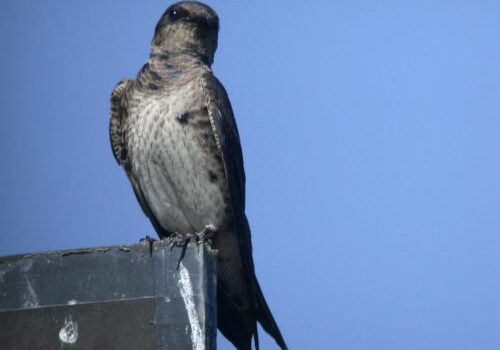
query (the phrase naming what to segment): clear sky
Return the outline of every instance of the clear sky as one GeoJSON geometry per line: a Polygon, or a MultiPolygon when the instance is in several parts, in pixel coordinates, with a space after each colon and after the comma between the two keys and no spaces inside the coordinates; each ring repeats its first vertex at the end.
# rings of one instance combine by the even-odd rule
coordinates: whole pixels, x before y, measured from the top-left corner
{"type": "MultiPolygon", "coordinates": [[[[214,70],[230,94],[242,140],[247,178],[247,211],[253,232],[254,254],[258,278],[291,349],[396,350],[500,350],[500,1],[348,1],[210,1],[222,23],[214,70]]],[[[0,77],[0,255],[68,248],[131,243],[154,231],[138,206],[124,172],[113,160],[108,138],[109,93],[120,78],[133,77],[147,59],[154,27],[169,1],[52,1],[4,0],[0,2],[0,77]]],[[[273,348],[269,337],[261,336],[264,350],[273,348]]],[[[220,336],[218,349],[232,349],[220,336]]]]}

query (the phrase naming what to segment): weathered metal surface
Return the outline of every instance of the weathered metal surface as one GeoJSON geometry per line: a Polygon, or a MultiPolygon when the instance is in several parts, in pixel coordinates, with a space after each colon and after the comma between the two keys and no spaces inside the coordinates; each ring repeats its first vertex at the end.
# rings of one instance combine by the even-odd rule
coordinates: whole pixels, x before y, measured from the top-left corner
{"type": "Polygon", "coordinates": [[[0,258],[0,349],[139,349],[150,350],[177,349],[212,350],[216,348],[216,253],[205,244],[190,244],[182,258],[182,248],[173,247],[164,242],[155,242],[151,248],[148,242],[125,246],[61,251],[0,258]]]}

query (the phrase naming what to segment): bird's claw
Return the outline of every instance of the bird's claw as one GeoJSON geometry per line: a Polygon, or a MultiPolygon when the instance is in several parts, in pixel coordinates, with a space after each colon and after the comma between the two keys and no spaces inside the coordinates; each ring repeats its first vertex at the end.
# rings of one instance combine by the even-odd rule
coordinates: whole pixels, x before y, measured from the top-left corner
{"type": "Polygon", "coordinates": [[[176,232],[163,239],[167,242],[173,247],[175,246],[180,247],[185,245],[189,243],[193,237],[194,235],[191,233],[187,233],[183,234],[178,232],[176,232]]]}
{"type": "Polygon", "coordinates": [[[202,231],[195,233],[197,239],[197,243],[203,243],[208,241],[212,239],[217,230],[215,226],[211,224],[205,226],[205,227],[202,231]]]}
{"type": "Polygon", "coordinates": [[[166,241],[171,244],[172,247],[176,246],[181,247],[186,245],[193,240],[198,244],[203,243],[208,241],[212,238],[216,231],[216,227],[211,224],[206,225],[204,229],[198,232],[192,233],[182,233],[176,232],[165,238],[166,241]]]}

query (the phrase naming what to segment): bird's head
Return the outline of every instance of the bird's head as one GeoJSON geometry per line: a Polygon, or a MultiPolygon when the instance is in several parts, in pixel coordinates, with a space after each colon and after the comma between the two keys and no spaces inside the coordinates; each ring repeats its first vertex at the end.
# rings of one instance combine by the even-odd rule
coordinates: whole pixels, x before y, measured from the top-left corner
{"type": "Polygon", "coordinates": [[[152,43],[152,51],[166,52],[168,54],[185,54],[197,57],[201,59],[209,65],[213,63],[214,56],[217,46],[217,41],[219,25],[218,17],[214,10],[208,6],[199,2],[193,1],[182,1],[170,6],[162,16],[157,25],[152,43]]]}

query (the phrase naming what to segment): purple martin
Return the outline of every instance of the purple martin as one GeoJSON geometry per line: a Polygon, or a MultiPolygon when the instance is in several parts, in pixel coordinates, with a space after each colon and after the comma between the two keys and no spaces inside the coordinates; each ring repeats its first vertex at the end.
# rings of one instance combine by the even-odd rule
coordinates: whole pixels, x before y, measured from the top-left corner
{"type": "Polygon", "coordinates": [[[174,4],[167,9],[157,24],[151,46],[150,57],[139,72],[135,80],[127,79],[120,81],[111,94],[110,136],[113,153],[117,161],[125,170],[140,205],[161,238],[209,231],[218,252],[217,277],[218,328],[240,350],[251,349],[252,337],[258,349],[257,321],[274,338],[281,349],[288,349],[267,304],[255,274],[252,252],[251,234],[245,211],[245,177],[240,139],[229,98],[224,88],[211,70],[218,39],[219,22],[217,14],[208,6],[198,2],[188,1],[174,4]]]}

